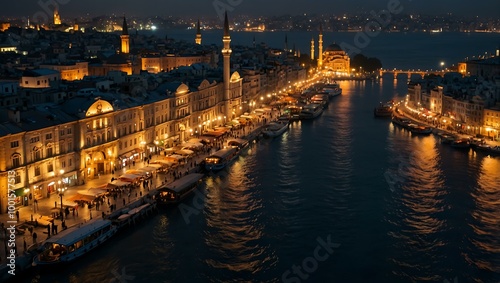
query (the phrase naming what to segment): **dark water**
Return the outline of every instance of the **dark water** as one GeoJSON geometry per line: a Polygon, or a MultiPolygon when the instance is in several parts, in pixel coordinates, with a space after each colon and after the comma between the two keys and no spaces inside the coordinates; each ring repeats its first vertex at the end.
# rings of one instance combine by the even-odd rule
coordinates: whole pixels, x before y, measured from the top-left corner
{"type": "MultiPolygon", "coordinates": [[[[432,69],[441,69],[440,63],[444,62],[446,67],[464,61],[466,57],[482,56],[486,53],[493,54],[500,43],[500,33],[440,33],[436,34],[424,33],[406,33],[402,32],[388,33],[381,33],[376,36],[368,37],[366,41],[359,41],[361,45],[355,39],[358,33],[352,32],[324,32],[323,41],[323,51],[329,45],[335,42],[351,55],[355,53],[361,53],[369,57],[376,57],[380,59],[385,69],[419,69],[423,70],[432,69]]],[[[264,41],[270,47],[284,49],[286,36],[288,40],[288,48],[292,49],[295,45],[296,50],[300,50],[301,54],[310,54],[310,44],[311,38],[315,38],[315,59],[318,53],[318,32],[295,32],[231,32],[231,45],[252,46],[254,37],[257,45],[264,41]]],[[[140,34],[154,34],[162,38],[167,37],[194,43],[196,30],[170,30],[151,32],[141,31],[140,34]]],[[[214,44],[218,46],[222,46],[222,31],[202,31],[202,44],[214,44]]]]}
{"type": "Polygon", "coordinates": [[[373,118],[372,109],[381,101],[405,96],[406,83],[386,80],[380,83],[342,82],[343,95],[333,99],[328,109],[317,120],[294,123],[283,136],[255,144],[226,171],[206,179],[206,188],[177,208],[166,209],[133,230],[121,234],[100,249],[79,260],[57,274],[50,272],[32,276],[35,282],[281,282],[453,282],[500,282],[500,160],[456,150],[440,144],[434,136],[416,137],[394,126],[387,120],[373,118]]]}

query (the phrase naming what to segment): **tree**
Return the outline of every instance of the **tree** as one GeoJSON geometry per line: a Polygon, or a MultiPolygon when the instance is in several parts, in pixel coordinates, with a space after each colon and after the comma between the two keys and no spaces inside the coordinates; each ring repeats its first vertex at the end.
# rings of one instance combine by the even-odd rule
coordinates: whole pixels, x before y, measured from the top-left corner
{"type": "Polygon", "coordinates": [[[351,60],[351,67],[356,69],[359,71],[369,72],[373,72],[381,68],[382,68],[382,64],[380,60],[377,58],[369,58],[365,56],[362,54],[356,54],[351,60]]]}

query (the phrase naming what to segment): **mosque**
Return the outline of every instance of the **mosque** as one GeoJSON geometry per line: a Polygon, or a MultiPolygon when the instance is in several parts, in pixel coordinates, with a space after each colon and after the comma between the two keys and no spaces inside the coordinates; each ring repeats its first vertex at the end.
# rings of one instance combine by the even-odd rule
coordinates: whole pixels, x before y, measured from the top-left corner
{"type": "MultiPolygon", "coordinates": [[[[348,55],[338,44],[334,43],[330,44],[323,52],[323,31],[321,23],[320,25],[318,43],[318,49],[317,68],[320,70],[332,72],[338,75],[348,75],[350,72],[350,59],[348,55]]],[[[314,45],[315,43],[313,38],[311,41],[311,60],[314,60],[314,56],[315,50],[314,45]]]]}

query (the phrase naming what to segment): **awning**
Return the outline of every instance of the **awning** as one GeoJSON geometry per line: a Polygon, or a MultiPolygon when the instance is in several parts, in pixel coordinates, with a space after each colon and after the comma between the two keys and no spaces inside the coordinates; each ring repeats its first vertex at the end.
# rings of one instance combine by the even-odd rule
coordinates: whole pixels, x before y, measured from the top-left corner
{"type": "Polygon", "coordinates": [[[107,191],[106,189],[96,188],[89,188],[91,189],[83,190],[78,190],[78,194],[84,195],[95,196],[93,197],[98,197],[107,193],[107,191]]]}
{"type": "Polygon", "coordinates": [[[23,196],[24,194],[24,188],[22,188],[14,190],[14,192],[16,196],[23,196]]]}
{"type": "Polygon", "coordinates": [[[77,194],[73,196],[66,199],[68,201],[78,202],[79,201],[92,202],[96,199],[94,198],[96,197],[88,195],[84,195],[77,193],[77,194]]]}
{"type": "Polygon", "coordinates": [[[123,181],[119,180],[114,180],[109,184],[116,186],[116,187],[120,187],[125,186],[130,184],[130,182],[123,181]]]}
{"type": "Polygon", "coordinates": [[[188,149],[183,149],[185,150],[179,150],[175,151],[175,153],[183,156],[187,156],[192,154],[194,153],[193,151],[188,149]]]}

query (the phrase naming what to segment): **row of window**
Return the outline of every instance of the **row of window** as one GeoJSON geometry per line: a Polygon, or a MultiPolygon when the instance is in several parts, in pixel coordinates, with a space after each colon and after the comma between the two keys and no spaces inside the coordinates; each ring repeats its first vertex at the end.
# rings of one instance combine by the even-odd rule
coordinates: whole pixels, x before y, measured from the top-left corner
{"type": "MultiPolygon", "coordinates": [[[[13,168],[16,168],[21,166],[21,155],[19,154],[14,154],[11,159],[12,161],[13,168]]],[[[40,166],[36,166],[34,169],[34,176],[39,176],[41,175],[41,171],[40,166]]],[[[53,164],[51,163],[49,164],[47,164],[47,173],[53,172],[54,170],[53,164]]],[[[61,168],[65,168],[66,166],[66,162],[65,160],[61,160],[60,162],[61,164],[61,168]]],[[[72,158],[69,158],[68,161],[69,167],[73,166],[72,165],[72,158]]]]}
{"type": "MultiPolygon", "coordinates": [[[[64,129],[60,130],[60,136],[64,136],[66,132],[68,135],[72,133],[72,129],[70,128],[66,129],[66,130],[64,129]]],[[[30,143],[36,143],[40,141],[40,136],[37,136],[30,138],[30,143]]],[[[15,148],[19,147],[19,141],[17,140],[15,141],[11,141],[11,148],[15,148]]],[[[52,133],[48,133],[45,135],[45,139],[47,140],[51,140],[53,137],[52,133]]]]}

